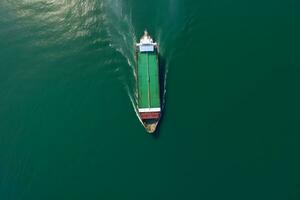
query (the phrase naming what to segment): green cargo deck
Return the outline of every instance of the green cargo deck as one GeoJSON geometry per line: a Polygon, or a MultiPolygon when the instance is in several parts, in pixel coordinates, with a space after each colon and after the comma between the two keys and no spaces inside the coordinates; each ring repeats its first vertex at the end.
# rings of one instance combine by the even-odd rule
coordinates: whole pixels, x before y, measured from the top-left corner
{"type": "Polygon", "coordinates": [[[160,107],[160,99],[159,78],[157,55],[155,52],[139,52],[138,55],[138,80],[139,94],[139,98],[138,105],[139,103],[139,108],[156,108],[160,107]]]}

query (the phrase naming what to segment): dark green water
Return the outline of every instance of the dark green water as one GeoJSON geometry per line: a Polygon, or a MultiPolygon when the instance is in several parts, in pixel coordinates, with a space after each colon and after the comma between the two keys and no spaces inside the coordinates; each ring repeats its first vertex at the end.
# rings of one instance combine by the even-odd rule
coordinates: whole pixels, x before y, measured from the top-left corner
{"type": "Polygon", "coordinates": [[[249,1],[155,0],[151,1],[123,0],[0,0],[0,200],[34,200],[133,199],[158,200],[174,199],[233,200],[300,199],[300,90],[300,3],[296,1],[249,1]],[[158,133],[154,136],[146,134],[135,113],[135,89],[133,44],[146,27],[159,43],[166,71],[165,98],[165,111],[158,133]]]}

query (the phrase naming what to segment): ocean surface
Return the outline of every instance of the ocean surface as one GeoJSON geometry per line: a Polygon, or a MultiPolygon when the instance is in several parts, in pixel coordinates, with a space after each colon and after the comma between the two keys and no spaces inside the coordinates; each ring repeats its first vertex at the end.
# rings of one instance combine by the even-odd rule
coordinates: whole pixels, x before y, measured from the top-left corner
{"type": "Polygon", "coordinates": [[[0,0],[0,200],[7,200],[178,200],[189,199],[218,200],[285,200],[300,200],[300,2],[295,0],[228,0],[155,0],[149,1],[129,0],[0,0]],[[136,114],[136,89],[134,45],[146,28],[159,44],[162,72],[161,79],[164,113],[157,132],[154,136],[146,133],[136,114]]]}

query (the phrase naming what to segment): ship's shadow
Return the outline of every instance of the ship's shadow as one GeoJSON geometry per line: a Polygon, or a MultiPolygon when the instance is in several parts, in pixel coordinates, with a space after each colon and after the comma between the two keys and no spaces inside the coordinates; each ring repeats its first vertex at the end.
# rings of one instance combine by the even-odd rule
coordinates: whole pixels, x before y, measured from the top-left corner
{"type": "Polygon", "coordinates": [[[158,53],[159,63],[159,74],[160,92],[160,98],[162,111],[161,109],[161,115],[160,120],[157,126],[156,130],[152,135],[154,139],[159,139],[159,138],[161,135],[161,124],[163,123],[166,106],[165,104],[166,100],[166,92],[165,94],[166,87],[165,83],[166,75],[166,61],[164,57],[159,54],[158,53]]]}

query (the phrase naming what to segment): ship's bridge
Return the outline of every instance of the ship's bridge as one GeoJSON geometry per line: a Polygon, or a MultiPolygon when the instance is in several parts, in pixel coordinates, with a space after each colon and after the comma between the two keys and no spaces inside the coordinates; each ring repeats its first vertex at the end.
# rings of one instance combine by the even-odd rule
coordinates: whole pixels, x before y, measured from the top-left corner
{"type": "Polygon", "coordinates": [[[152,38],[149,35],[147,31],[145,31],[143,36],[140,40],[140,43],[137,43],[138,48],[139,46],[139,51],[142,52],[153,52],[155,47],[157,44],[158,43],[154,43],[152,38]]]}
{"type": "Polygon", "coordinates": [[[142,52],[153,52],[154,50],[154,45],[149,44],[151,45],[148,44],[146,45],[140,45],[139,47],[139,51],[142,52]]]}

